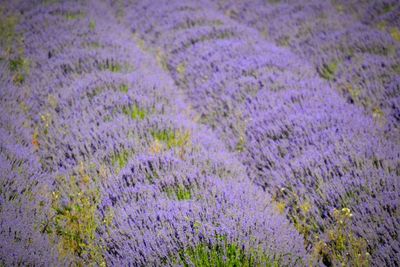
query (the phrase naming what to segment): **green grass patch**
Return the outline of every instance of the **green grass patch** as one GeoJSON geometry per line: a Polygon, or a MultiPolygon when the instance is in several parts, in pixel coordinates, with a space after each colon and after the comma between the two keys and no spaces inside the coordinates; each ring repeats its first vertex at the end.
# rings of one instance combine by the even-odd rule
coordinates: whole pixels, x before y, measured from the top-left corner
{"type": "Polygon", "coordinates": [[[152,185],[156,179],[159,179],[159,175],[157,171],[155,170],[149,172],[148,173],[147,171],[145,175],[147,180],[148,180],[152,185]]]}
{"type": "Polygon", "coordinates": [[[19,85],[23,84],[27,75],[29,74],[29,69],[30,65],[28,60],[23,57],[23,42],[22,35],[16,32],[16,27],[19,22],[18,16],[12,15],[5,15],[3,10],[0,6],[0,53],[0,60],[8,60],[9,69],[12,73],[12,79],[15,85],[19,85]],[[15,55],[13,59],[11,55],[15,55]]]}
{"type": "Polygon", "coordinates": [[[95,97],[108,90],[119,91],[126,93],[127,93],[129,89],[127,85],[126,84],[116,85],[105,84],[97,86],[96,86],[86,91],[86,96],[91,100],[95,97]]]}
{"type": "Polygon", "coordinates": [[[114,119],[113,118],[112,116],[108,114],[109,115],[105,115],[103,118],[103,121],[106,122],[110,122],[114,119]]]}
{"type": "Polygon", "coordinates": [[[66,12],[62,15],[68,20],[75,20],[84,18],[87,15],[83,12],[79,11],[69,11],[67,12],[66,12]]]}
{"type": "Polygon", "coordinates": [[[285,35],[280,37],[277,40],[277,42],[279,46],[288,47],[290,44],[290,37],[285,35]]]}
{"type": "Polygon", "coordinates": [[[13,81],[15,85],[22,85],[25,81],[25,76],[21,73],[16,73],[13,77],[13,81]]]}
{"type": "Polygon", "coordinates": [[[86,92],[86,96],[91,100],[95,97],[101,93],[105,90],[105,87],[103,86],[97,86],[92,89],[91,89],[86,92]]]}
{"type": "Polygon", "coordinates": [[[378,22],[376,26],[379,30],[383,31],[385,30],[387,26],[387,22],[385,21],[381,21],[379,22],[378,22]]]}
{"type": "Polygon", "coordinates": [[[245,143],[245,138],[242,136],[240,136],[239,140],[236,145],[236,151],[241,152],[243,152],[245,149],[246,141],[245,143]]]}
{"type": "Polygon", "coordinates": [[[338,68],[338,63],[336,62],[332,62],[328,64],[323,64],[322,68],[318,68],[318,72],[322,78],[323,78],[330,81],[331,80],[333,80],[337,72],[338,68]]]}
{"type": "Polygon", "coordinates": [[[186,145],[190,140],[190,133],[187,131],[179,131],[181,130],[176,131],[168,129],[167,130],[165,129],[166,130],[157,131],[153,131],[152,134],[153,138],[163,143],[167,146],[168,149],[175,147],[182,147],[186,145]]]}
{"type": "Polygon", "coordinates": [[[104,62],[100,62],[98,65],[98,69],[102,71],[110,71],[114,73],[116,73],[129,72],[133,70],[133,67],[127,63],[121,64],[122,63],[111,61],[113,60],[104,60],[104,62]]]}
{"type": "Polygon", "coordinates": [[[136,120],[142,120],[147,116],[147,112],[145,109],[138,107],[139,106],[135,104],[128,107],[123,107],[123,113],[131,118],[131,119],[136,120]]]}
{"type": "Polygon", "coordinates": [[[0,47],[4,48],[6,51],[10,49],[11,49],[12,46],[15,38],[16,38],[16,34],[15,30],[18,23],[18,18],[15,16],[11,15],[7,16],[3,14],[4,11],[0,9],[0,47]]]}
{"type": "Polygon", "coordinates": [[[121,152],[115,153],[111,156],[111,163],[114,168],[116,168],[117,172],[118,172],[126,166],[130,157],[132,156],[133,152],[134,151],[126,150],[122,150],[121,152]]]}
{"type": "Polygon", "coordinates": [[[312,204],[309,200],[299,196],[295,190],[290,186],[286,187],[283,187],[275,193],[273,200],[275,201],[277,210],[282,214],[284,214],[286,210],[288,218],[292,221],[294,226],[299,233],[304,237],[305,244],[308,245],[312,244],[314,240],[314,236],[318,234],[319,228],[318,222],[315,219],[311,214],[312,204]]]}
{"type": "Polygon", "coordinates": [[[350,229],[350,223],[353,216],[349,208],[343,208],[340,210],[334,209],[333,215],[335,222],[327,232],[328,234],[328,240],[325,242],[320,240],[315,246],[315,252],[326,266],[370,266],[370,255],[367,249],[367,242],[362,238],[355,236],[350,229]]]}
{"type": "Polygon", "coordinates": [[[182,77],[184,77],[184,76],[186,72],[186,66],[185,62],[181,62],[176,68],[177,73],[182,77]]]}
{"type": "Polygon", "coordinates": [[[400,74],[400,64],[394,64],[396,65],[392,65],[391,67],[395,73],[400,74]]]}
{"type": "Polygon", "coordinates": [[[18,58],[10,59],[9,62],[9,69],[13,74],[13,80],[14,84],[19,85],[23,84],[27,75],[29,75],[30,69],[30,64],[28,60],[22,57],[16,57],[18,58]]]}
{"type": "Polygon", "coordinates": [[[163,53],[161,49],[157,49],[156,54],[156,58],[157,62],[161,68],[165,71],[169,71],[168,64],[168,59],[164,52],[163,53]]]}
{"type": "Polygon", "coordinates": [[[181,264],[186,267],[191,266],[211,267],[218,266],[231,267],[238,266],[244,267],[257,266],[280,266],[281,264],[279,259],[275,259],[261,250],[260,249],[244,250],[242,246],[235,242],[228,242],[227,238],[223,236],[219,236],[213,244],[205,243],[201,243],[193,247],[190,247],[179,252],[178,258],[176,260],[178,264],[181,264]]]}
{"type": "Polygon", "coordinates": [[[69,177],[59,176],[57,180],[59,190],[52,192],[51,209],[53,214],[43,227],[41,232],[49,234],[57,244],[60,260],[66,260],[77,266],[86,265],[91,265],[106,266],[103,251],[102,241],[96,236],[96,232],[101,223],[100,215],[97,210],[101,197],[99,189],[95,180],[91,177],[81,168],[78,175],[69,177]]]}
{"type": "Polygon", "coordinates": [[[22,70],[28,64],[27,60],[21,57],[19,57],[15,59],[11,59],[9,62],[9,67],[10,71],[14,72],[22,70]]]}
{"type": "Polygon", "coordinates": [[[100,68],[103,70],[108,70],[112,72],[121,72],[122,70],[122,65],[121,65],[118,63],[113,63],[109,64],[106,64],[101,66],[100,68]]]}
{"type": "Polygon", "coordinates": [[[386,4],[385,2],[383,9],[383,13],[385,14],[390,12],[394,10],[395,6],[390,4],[386,4]]]}
{"type": "Polygon", "coordinates": [[[124,84],[122,84],[119,86],[119,90],[124,93],[128,93],[129,89],[128,85],[124,84]]]}
{"type": "Polygon", "coordinates": [[[90,20],[89,25],[89,29],[92,31],[94,31],[96,27],[96,24],[94,20],[90,20]]]}
{"type": "Polygon", "coordinates": [[[168,197],[172,199],[176,199],[180,201],[186,200],[190,200],[192,198],[192,194],[190,188],[187,187],[182,184],[180,184],[180,185],[172,187],[166,187],[168,188],[164,191],[166,192],[168,197]]]}
{"type": "Polygon", "coordinates": [[[81,45],[85,47],[96,49],[101,48],[104,46],[98,42],[92,41],[88,42],[84,41],[86,42],[82,42],[81,45]]]}
{"type": "Polygon", "coordinates": [[[390,33],[393,39],[399,42],[400,42],[400,32],[398,28],[397,27],[393,27],[392,29],[391,27],[390,33]]]}

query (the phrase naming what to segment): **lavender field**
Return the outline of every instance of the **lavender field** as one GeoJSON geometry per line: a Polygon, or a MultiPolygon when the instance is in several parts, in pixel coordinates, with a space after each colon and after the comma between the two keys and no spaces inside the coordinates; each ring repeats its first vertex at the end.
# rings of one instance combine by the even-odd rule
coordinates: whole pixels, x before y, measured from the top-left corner
{"type": "Polygon", "coordinates": [[[376,266],[400,266],[400,2],[395,0],[107,0],[0,0],[0,266],[376,266]]]}

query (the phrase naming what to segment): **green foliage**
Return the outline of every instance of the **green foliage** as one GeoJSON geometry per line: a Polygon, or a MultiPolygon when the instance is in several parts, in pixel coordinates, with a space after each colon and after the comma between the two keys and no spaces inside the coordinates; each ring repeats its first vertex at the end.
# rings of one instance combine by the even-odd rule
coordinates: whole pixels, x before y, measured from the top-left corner
{"type": "Polygon", "coordinates": [[[381,21],[377,23],[376,26],[379,30],[384,31],[385,31],[385,30],[387,26],[387,22],[385,21],[381,21]]]}
{"type": "Polygon", "coordinates": [[[156,58],[157,62],[161,68],[165,71],[169,71],[168,65],[168,61],[167,56],[163,53],[161,49],[158,49],[156,52],[156,58]]]}
{"type": "Polygon", "coordinates": [[[119,86],[119,90],[124,93],[126,93],[130,90],[129,89],[128,85],[124,84],[122,84],[119,86]]]}
{"type": "Polygon", "coordinates": [[[22,85],[25,81],[25,76],[21,73],[16,73],[13,77],[13,81],[15,85],[22,85]]]}
{"type": "Polygon", "coordinates": [[[328,64],[323,64],[322,68],[319,68],[318,71],[321,77],[327,80],[333,80],[335,76],[338,69],[338,63],[334,61],[328,64]]]}
{"type": "Polygon", "coordinates": [[[10,71],[15,72],[21,70],[27,64],[26,60],[20,57],[19,57],[15,59],[11,59],[9,62],[9,67],[10,71]]]}
{"type": "Polygon", "coordinates": [[[237,141],[236,150],[239,152],[243,152],[245,149],[245,140],[243,136],[242,135],[239,139],[238,143],[237,141]]]}
{"type": "Polygon", "coordinates": [[[277,40],[278,45],[282,46],[287,47],[290,45],[290,37],[285,35],[280,37],[277,40]]]}
{"type": "Polygon", "coordinates": [[[118,85],[107,85],[97,86],[86,91],[86,93],[87,97],[91,100],[95,97],[99,95],[105,91],[109,90],[118,91],[118,90],[122,92],[127,93],[129,89],[127,85],[125,84],[122,84],[118,85]]]}
{"type": "Polygon", "coordinates": [[[391,27],[390,33],[393,39],[399,42],[400,42],[400,32],[398,28],[394,27],[392,29],[391,27]]]}
{"type": "MultiPolygon", "coordinates": [[[[319,225],[314,217],[310,213],[312,207],[311,203],[306,199],[302,199],[297,195],[295,191],[288,187],[282,189],[274,198],[277,204],[277,208],[280,213],[287,212],[287,215],[293,223],[298,232],[304,236],[305,246],[314,246],[314,259],[321,260],[328,266],[336,266],[349,264],[351,266],[369,266],[369,254],[367,251],[367,244],[364,239],[355,236],[350,228],[352,215],[348,208],[333,211],[334,224],[325,228],[319,225]],[[320,235],[321,231],[327,235],[328,241],[321,239],[320,235]]],[[[348,196],[343,196],[343,203],[350,203],[350,200],[353,196],[351,191],[348,196]]],[[[353,198],[352,203],[359,200],[353,198]]]]}
{"type": "Polygon", "coordinates": [[[169,198],[180,200],[188,200],[192,198],[192,196],[190,188],[187,187],[182,184],[179,185],[174,187],[169,187],[165,190],[169,198]]]}
{"type": "Polygon", "coordinates": [[[186,66],[185,62],[181,62],[176,68],[177,73],[181,76],[179,77],[184,77],[184,76],[186,72],[186,66]]]}
{"type": "Polygon", "coordinates": [[[334,210],[333,215],[335,223],[328,231],[328,242],[319,241],[315,247],[315,252],[320,259],[328,266],[337,266],[341,265],[343,266],[347,265],[352,266],[370,266],[370,255],[367,251],[367,244],[365,240],[354,235],[350,229],[350,223],[353,215],[348,208],[343,208],[340,210],[334,210]]]}
{"type": "Polygon", "coordinates": [[[395,73],[400,74],[400,64],[396,64],[391,66],[395,73]]]}
{"type": "Polygon", "coordinates": [[[386,4],[385,2],[383,9],[383,14],[385,14],[391,12],[393,9],[394,11],[395,6],[390,4],[386,4]]]}
{"type": "Polygon", "coordinates": [[[128,107],[123,107],[123,113],[131,118],[131,119],[136,120],[142,120],[146,117],[147,113],[147,112],[145,109],[137,107],[139,106],[135,104],[128,107]]]}
{"type": "Polygon", "coordinates": [[[85,17],[86,16],[84,12],[78,11],[74,12],[70,11],[69,12],[65,12],[63,15],[66,19],[71,20],[81,19],[85,17]]]}
{"type": "Polygon", "coordinates": [[[104,47],[101,43],[94,41],[85,41],[81,43],[82,45],[82,46],[90,48],[96,49],[104,47]]]}
{"type": "Polygon", "coordinates": [[[16,36],[16,34],[15,29],[18,22],[18,18],[15,16],[11,15],[7,16],[3,14],[3,10],[0,9],[0,47],[4,48],[6,51],[10,50],[16,36]]]}
{"type": "Polygon", "coordinates": [[[168,149],[175,147],[182,147],[186,145],[189,141],[190,139],[190,133],[187,131],[184,132],[182,131],[166,130],[162,130],[160,131],[154,131],[153,130],[152,135],[154,139],[163,143],[166,144],[166,145],[168,149]]]}
{"type": "Polygon", "coordinates": [[[98,69],[102,71],[110,71],[114,73],[116,73],[129,72],[133,70],[133,66],[127,63],[124,63],[122,64],[118,62],[113,62],[115,61],[107,59],[104,61],[99,63],[98,65],[98,69]]]}
{"type": "Polygon", "coordinates": [[[146,178],[152,185],[154,182],[154,180],[159,178],[159,175],[156,170],[152,170],[154,171],[146,172],[146,178]]]}
{"type": "Polygon", "coordinates": [[[120,64],[116,63],[112,64],[109,64],[105,66],[105,69],[107,69],[111,71],[112,72],[121,72],[122,70],[122,66],[120,64]]]}
{"type": "Polygon", "coordinates": [[[57,180],[59,190],[52,192],[52,202],[51,206],[53,214],[45,224],[42,231],[50,235],[58,244],[58,251],[61,259],[66,259],[76,265],[91,265],[106,266],[105,259],[104,260],[102,242],[96,235],[96,231],[100,225],[101,221],[97,209],[101,199],[100,193],[96,180],[92,179],[86,172],[81,164],[78,176],[71,176],[69,177],[59,176],[57,180]]]}
{"type": "Polygon", "coordinates": [[[362,93],[361,89],[350,84],[347,87],[346,85],[345,92],[348,93],[350,95],[352,100],[356,102],[358,102],[360,101],[361,91],[362,93]]]}
{"type": "Polygon", "coordinates": [[[96,24],[94,20],[90,20],[89,25],[89,29],[92,31],[94,31],[96,27],[96,24]]]}
{"type": "Polygon", "coordinates": [[[47,98],[48,102],[52,109],[56,109],[59,105],[57,96],[53,94],[49,94],[47,98]]]}
{"type": "Polygon", "coordinates": [[[13,80],[14,84],[19,85],[20,85],[25,81],[25,77],[29,74],[30,69],[30,65],[29,61],[22,57],[18,57],[14,59],[10,59],[9,64],[9,69],[13,74],[14,72],[13,80]]]}
{"type": "Polygon", "coordinates": [[[105,122],[109,122],[112,121],[112,116],[110,115],[106,115],[103,117],[103,121],[105,122]]]}
{"type": "Polygon", "coordinates": [[[260,249],[245,250],[242,246],[234,242],[228,242],[227,238],[223,236],[217,236],[215,244],[201,243],[193,247],[190,247],[180,252],[177,261],[178,264],[182,264],[184,266],[192,266],[211,267],[217,266],[221,267],[224,266],[228,267],[241,266],[245,267],[256,266],[280,266],[280,260],[272,257],[268,255],[260,249]]]}
{"type": "Polygon", "coordinates": [[[110,71],[115,73],[128,72],[132,71],[133,69],[133,68],[130,64],[126,63],[122,64],[118,62],[113,62],[115,61],[107,59],[98,63],[98,69],[102,71],[110,71]]]}
{"type": "Polygon", "coordinates": [[[23,57],[23,45],[21,35],[16,32],[16,27],[19,21],[17,16],[13,15],[5,15],[3,10],[0,7],[0,51],[5,54],[0,54],[0,60],[9,59],[9,69],[12,73],[13,80],[14,84],[19,85],[24,84],[25,78],[29,73],[29,69],[30,65],[28,60],[23,57]],[[12,54],[15,58],[10,58],[12,54]]]}
{"type": "Polygon", "coordinates": [[[126,166],[127,163],[129,158],[133,152],[128,150],[123,150],[122,152],[116,153],[111,156],[111,162],[113,166],[117,169],[117,172],[126,166]]]}
{"type": "Polygon", "coordinates": [[[105,213],[105,216],[102,222],[106,227],[108,231],[112,225],[112,223],[114,219],[115,215],[113,209],[110,207],[108,207],[105,213]]]}
{"type": "Polygon", "coordinates": [[[285,209],[287,211],[288,215],[287,215],[293,223],[298,232],[304,236],[305,242],[308,245],[312,243],[314,239],[314,236],[318,233],[319,227],[314,217],[310,216],[311,204],[307,199],[301,199],[297,193],[289,187],[281,189],[274,198],[276,202],[277,208],[280,213],[284,213],[285,209]]]}

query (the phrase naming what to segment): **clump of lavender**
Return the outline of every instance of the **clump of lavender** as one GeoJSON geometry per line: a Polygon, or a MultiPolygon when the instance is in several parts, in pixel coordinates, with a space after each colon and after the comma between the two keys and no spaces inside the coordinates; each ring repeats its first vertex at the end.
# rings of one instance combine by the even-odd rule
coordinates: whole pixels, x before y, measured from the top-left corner
{"type": "MultiPolygon", "coordinates": [[[[382,69],[382,65],[396,65],[397,58],[392,49],[398,44],[387,35],[374,31],[356,21],[344,32],[340,30],[347,22],[340,14],[330,13],[321,14],[315,11],[331,5],[321,3],[299,4],[254,2],[251,8],[235,2],[164,2],[155,4],[148,1],[128,5],[126,21],[138,39],[148,45],[147,50],[162,57],[160,64],[169,71],[177,83],[183,88],[199,114],[198,121],[210,126],[231,151],[239,152],[238,157],[247,168],[247,174],[255,184],[272,194],[278,210],[287,215],[306,240],[306,245],[311,250],[322,240],[336,252],[334,242],[329,242],[328,232],[337,225],[329,211],[333,209],[351,208],[355,218],[346,226],[353,236],[360,236],[360,243],[369,242],[358,247],[372,255],[372,264],[395,264],[398,247],[396,221],[392,215],[398,208],[397,158],[396,124],[397,104],[393,84],[396,79],[393,69],[382,69]],[[342,86],[344,81],[358,86],[346,86],[368,112],[362,110],[333,89],[342,86]],[[301,28],[288,26],[287,34],[277,27],[283,27],[281,13],[297,26],[301,21],[301,28]],[[371,232],[367,228],[377,228],[381,219],[386,223],[378,232],[371,232]],[[379,119],[386,116],[388,122],[382,131],[379,119]],[[276,22],[272,32],[264,31],[262,27],[271,27],[274,17],[276,22]],[[240,21],[261,31],[257,32],[234,21],[240,21]],[[325,24],[333,34],[327,36],[325,24]],[[308,14],[315,19],[307,23],[308,14]],[[385,200],[391,203],[387,208],[385,200]],[[310,60],[309,65],[303,58],[310,60]]],[[[340,251],[335,257],[315,259],[328,265],[345,262],[340,251]]],[[[344,249],[358,262],[357,254],[352,254],[352,242],[348,242],[344,249]]]]}
{"type": "MultiPolygon", "coordinates": [[[[279,259],[283,264],[305,261],[308,257],[303,246],[303,239],[283,216],[274,211],[269,195],[250,183],[243,166],[210,129],[195,122],[197,115],[185,101],[174,81],[157,64],[157,60],[144,53],[132,41],[131,34],[118,23],[107,3],[52,3],[46,6],[31,1],[17,7],[24,13],[20,26],[25,35],[24,49],[32,67],[20,89],[16,90],[16,84],[5,75],[1,80],[3,90],[1,96],[1,170],[8,175],[2,182],[1,200],[0,255],[6,265],[68,265],[72,264],[107,265],[176,265],[177,256],[192,245],[201,245],[206,239],[213,248],[219,243],[215,236],[224,236],[230,244],[237,244],[247,255],[255,249],[270,259],[279,259]]],[[[221,31],[220,37],[229,36],[229,31],[221,31]]],[[[184,67],[179,67],[180,74],[185,75],[184,67]]]]}
{"type": "Polygon", "coordinates": [[[0,171],[3,175],[0,180],[0,251],[1,265],[61,265],[210,266],[217,265],[266,266],[341,265],[398,265],[399,164],[398,123],[398,4],[393,2],[360,3],[359,10],[353,1],[308,2],[250,0],[245,4],[234,1],[89,1],[85,2],[51,1],[5,2],[0,11],[0,171]]]}
{"type": "Polygon", "coordinates": [[[399,5],[393,1],[378,1],[361,3],[357,1],[333,1],[329,2],[311,1],[306,4],[293,1],[284,1],[276,3],[268,3],[264,1],[254,0],[245,4],[234,1],[214,1],[220,10],[235,20],[243,23],[258,30],[264,38],[279,45],[285,45],[304,59],[312,62],[322,77],[330,82],[334,89],[341,93],[348,102],[362,107],[368,115],[375,118],[378,123],[384,130],[387,136],[395,140],[399,132],[397,115],[399,110],[397,95],[393,91],[390,85],[397,79],[398,73],[393,67],[399,65],[398,11],[399,5]],[[329,65],[336,63],[335,71],[331,73],[329,65]]]}

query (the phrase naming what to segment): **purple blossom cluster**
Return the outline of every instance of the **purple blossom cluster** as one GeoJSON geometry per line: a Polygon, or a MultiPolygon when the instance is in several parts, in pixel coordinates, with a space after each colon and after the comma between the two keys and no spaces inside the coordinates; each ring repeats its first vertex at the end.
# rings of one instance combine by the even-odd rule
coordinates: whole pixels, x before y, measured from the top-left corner
{"type": "Polygon", "coordinates": [[[237,1],[214,1],[220,10],[235,20],[243,23],[258,30],[264,38],[280,46],[287,47],[302,58],[312,63],[321,75],[332,83],[332,87],[343,95],[347,102],[363,107],[367,115],[374,117],[380,124],[389,138],[398,139],[399,131],[399,95],[398,83],[400,58],[399,51],[400,40],[399,23],[400,5],[395,1],[310,1],[306,4],[295,1],[280,1],[267,3],[257,0],[244,3],[237,1]]]}
{"type": "MultiPolygon", "coordinates": [[[[113,265],[176,265],[175,258],[182,250],[200,243],[213,244],[219,235],[241,245],[243,250],[260,249],[272,258],[279,257],[283,263],[306,262],[308,257],[303,244],[303,238],[283,215],[278,213],[271,203],[271,196],[249,181],[244,166],[207,127],[195,122],[197,114],[184,100],[183,93],[152,56],[145,53],[137,47],[129,31],[120,26],[107,5],[96,2],[81,4],[67,2],[47,5],[30,3],[18,7],[22,14],[18,28],[24,33],[24,55],[31,63],[30,71],[22,84],[15,84],[8,74],[2,75],[1,172],[7,175],[1,179],[1,232],[0,253],[3,265],[62,265],[90,263],[113,265]],[[83,234],[76,221],[94,224],[100,221],[94,232],[85,228],[83,234]],[[96,218],[85,218],[93,214],[82,211],[82,207],[90,209],[94,206],[96,218]],[[75,243],[75,238],[85,243],[75,243]],[[97,251],[103,252],[97,259],[97,251]],[[72,241],[67,235],[74,235],[72,241]]],[[[7,60],[2,66],[6,69],[7,60]]]]}
{"type": "Polygon", "coordinates": [[[247,255],[257,251],[271,259],[271,264],[286,266],[335,266],[341,264],[383,266],[396,266],[400,264],[399,220],[400,216],[399,77],[398,6],[395,1],[359,5],[354,1],[310,2],[306,4],[289,1],[153,1],[3,1],[0,11],[0,135],[0,265],[20,265],[181,266],[180,257],[188,250],[195,251],[199,245],[211,249],[219,246],[221,237],[247,255]]]}
{"type": "MultiPolygon", "coordinates": [[[[383,131],[372,117],[333,90],[340,81],[329,84],[330,76],[336,77],[337,62],[332,66],[329,62],[336,62],[335,53],[348,49],[355,53],[363,53],[367,60],[380,54],[388,65],[396,64],[397,56],[388,56],[387,46],[399,47],[397,43],[386,35],[370,30],[362,30],[363,25],[353,26],[354,34],[346,30],[343,34],[334,32],[335,27],[345,27],[334,23],[346,23],[335,14],[329,14],[333,33],[319,40],[313,31],[303,45],[301,38],[293,45],[295,49],[287,49],[275,39],[268,41],[259,33],[236,22],[245,22],[249,25],[256,21],[264,26],[273,25],[275,17],[277,28],[271,31],[276,34],[286,34],[289,30],[282,30],[282,16],[297,24],[297,20],[285,12],[294,12],[296,6],[265,4],[257,1],[253,4],[232,2],[235,12],[223,5],[218,9],[238,15],[230,18],[218,11],[212,2],[150,2],[142,1],[137,4],[127,4],[126,21],[136,35],[155,51],[161,49],[165,54],[167,68],[177,83],[185,89],[188,98],[199,114],[199,122],[209,125],[230,150],[239,152],[238,157],[245,166],[249,178],[279,201],[283,199],[287,215],[296,224],[303,216],[306,224],[312,224],[311,229],[303,230],[303,225],[298,227],[312,243],[316,236],[327,234],[335,222],[331,213],[331,209],[350,207],[354,215],[351,228],[357,235],[365,239],[375,265],[397,265],[399,256],[398,229],[399,222],[395,215],[399,209],[399,152],[396,114],[391,118],[390,133],[383,131]],[[325,61],[324,70],[314,68],[318,60],[325,61]],[[336,33],[346,37],[341,43],[332,39],[336,33]],[[322,46],[318,53],[307,51],[322,46]],[[311,62],[307,63],[303,58],[307,56],[311,62]],[[306,206],[303,211],[297,211],[306,206]]],[[[357,74],[357,62],[350,65],[354,71],[342,75],[365,75],[369,80],[362,80],[370,86],[375,86],[374,90],[363,87],[375,102],[380,94],[382,101],[394,102],[393,111],[398,111],[396,93],[398,86],[376,86],[378,81],[373,76],[380,73],[396,84],[397,75],[393,72],[372,68],[357,74]]],[[[313,9],[312,4],[303,8],[298,7],[305,19],[313,9]]],[[[317,30],[323,27],[311,18],[317,30]]]]}

